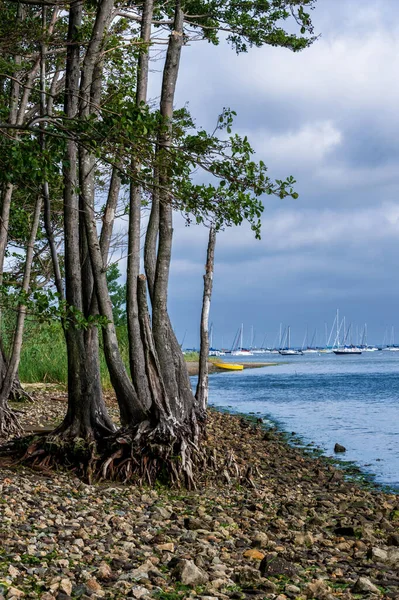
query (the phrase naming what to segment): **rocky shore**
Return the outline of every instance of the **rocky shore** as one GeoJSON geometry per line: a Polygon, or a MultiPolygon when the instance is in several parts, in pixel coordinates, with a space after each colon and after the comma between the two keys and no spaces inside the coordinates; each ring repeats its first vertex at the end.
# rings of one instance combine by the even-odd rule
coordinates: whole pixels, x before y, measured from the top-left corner
{"type": "MultiPolygon", "coordinates": [[[[86,485],[68,473],[37,473],[21,468],[0,468],[0,598],[39,598],[43,600],[78,598],[157,598],[161,600],[177,600],[181,598],[218,599],[222,600],[252,598],[276,600],[297,599],[327,600],[361,598],[399,598],[399,496],[362,488],[344,478],[344,473],[320,458],[313,458],[288,445],[282,435],[236,416],[210,411],[207,445],[225,463],[216,476],[204,473],[196,491],[141,488],[111,484],[86,485]]],[[[41,424],[46,426],[45,413],[56,422],[66,407],[61,393],[52,392],[46,398],[21,408],[26,426],[31,426],[42,410],[41,424]]]]}

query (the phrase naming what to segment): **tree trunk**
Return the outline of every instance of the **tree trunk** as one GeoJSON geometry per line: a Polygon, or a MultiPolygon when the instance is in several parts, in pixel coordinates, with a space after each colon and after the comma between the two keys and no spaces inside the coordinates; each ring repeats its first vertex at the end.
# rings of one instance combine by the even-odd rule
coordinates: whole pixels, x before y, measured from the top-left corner
{"type": "Polygon", "coordinates": [[[171,483],[179,486],[183,478],[187,487],[195,489],[195,479],[193,471],[194,463],[203,458],[198,448],[193,442],[193,430],[192,423],[186,422],[173,412],[168,392],[164,383],[157,350],[155,346],[147,304],[147,287],[145,275],[138,278],[137,288],[138,298],[137,298],[141,340],[145,354],[146,375],[151,395],[151,406],[146,419],[119,432],[111,450],[111,454],[104,462],[101,469],[103,478],[111,474],[125,480],[133,476],[140,481],[152,485],[160,476],[171,483]]]}
{"type": "MultiPolygon", "coordinates": [[[[129,357],[132,380],[138,395],[143,404],[147,407],[151,405],[150,392],[146,374],[144,351],[141,340],[137,300],[137,283],[140,269],[141,219],[141,191],[137,180],[140,172],[140,165],[137,159],[132,159],[132,179],[130,186],[130,199],[128,243],[127,288],[127,316],[129,347],[129,357]]],[[[151,33],[151,25],[153,14],[153,0],[145,0],[142,12],[141,31],[141,43],[146,46],[140,51],[138,62],[138,68],[136,98],[136,103],[138,107],[147,101],[147,97],[149,62],[149,45],[151,33]]]]}
{"type": "Polygon", "coordinates": [[[173,105],[183,41],[183,23],[184,17],[179,0],[175,6],[174,26],[170,36],[163,75],[160,109],[163,120],[162,129],[158,139],[157,155],[155,163],[159,165],[158,175],[159,179],[159,219],[158,250],[152,302],[152,317],[153,333],[163,379],[171,405],[173,414],[178,415],[182,422],[195,419],[193,408],[194,400],[186,366],[182,352],[171,325],[167,309],[167,299],[173,232],[171,197],[171,185],[169,171],[169,163],[168,150],[172,142],[172,129],[173,105]]]}
{"type": "MultiPolygon", "coordinates": [[[[146,418],[139,422],[132,422],[130,426],[118,433],[118,437],[115,441],[112,455],[103,463],[103,475],[118,473],[123,478],[134,476],[151,484],[161,475],[173,483],[180,484],[182,478],[188,487],[195,487],[193,467],[201,462],[203,457],[198,445],[198,429],[193,396],[182,352],[174,334],[167,310],[167,295],[173,231],[172,227],[171,186],[168,152],[172,139],[173,101],[183,37],[183,14],[177,1],[175,14],[174,29],[171,34],[165,64],[161,100],[161,113],[163,121],[158,139],[156,162],[159,167],[159,203],[154,204],[150,221],[150,232],[147,236],[146,267],[152,278],[148,283],[152,304],[152,329],[147,304],[147,282],[144,276],[138,276],[135,288],[138,320],[140,329],[140,343],[144,351],[145,375],[149,390],[151,403],[146,418]],[[157,236],[159,236],[158,253],[155,257],[157,236]]],[[[137,235],[137,223],[129,234],[137,235]]]]}
{"type": "MultiPolygon", "coordinates": [[[[80,177],[80,186],[82,202],[81,207],[87,239],[87,243],[98,306],[101,315],[107,319],[107,323],[103,326],[104,350],[112,384],[114,388],[120,409],[122,423],[139,422],[145,418],[147,413],[145,406],[138,397],[124,365],[119,349],[115,327],[113,322],[112,305],[109,294],[102,253],[97,232],[97,227],[94,209],[94,186],[95,158],[84,148],[80,146],[79,153],[80,177]]],[[[111,16],[114,0],[103,0],[98,9],[92,35],[83,64],[80,92],[79,114],[82,119],[87,118],[93,110],[93,84],[98,94],[98,80],[94,81],[94,74],[96,65],[100,59],[101,45],[111,16]]]]}
{"type": "Polygon", "coordinates": [[[107,267],[113,229],[121,185],[121,181],[116,168],[113,168],[111,178],[107,199],[106,206],[104,213],[100,239],[100,245],[103,264],[105,270],[107,267]]]}
{"type": "MultiPolygon", "coordinates": [[[[55,285],[61,301],[64,299],[64,288],[55,240],[52,223],[51,210],[51,201],[50,196],[49,185],[46,176],[42,186],[42,190],[44,209],[44,224],[47,238],[49,245],[51,258],[54,274],[55,285]]],[[[43,40],[41,45],[40,68],[40,116],[44,117],[47,112],[50,116],[52,113],[52,105],[50,99],[46,101],[46,56],[47,46],[43,40]]],[[[46,149],[45,125],[44,121],[41,125],[40,144],[42,154],[46,149]]],[[[42,22],[43,38],[47,28],[47,6],[42,6],[42,22]]]]}
{"type": "Polygon", "coordinates": [[[216,239],[216,231],[214,227],[210,227],[207,251],[207,260],[205,268],[204,281],[204,287],[200,331],[200,348],[198,381],[196,391],[196,400],[199,413],[205,416],[208,402],[208,387],[209,389],[208,374],[209,346],[209,316],[212,292],[213,284],[214,262],[214,258],[216,239]]]}
{"type": "MultiPolygon", "coordinates": [[[[29,397],[22,388],[17,373],[16,373],[9,390],[9,397],[4,398],[4,393],[0,400],[0,438],[21,433],[21,427],[16,416],[8,407],[7,400],[19,400],[24,397],[29,397]]],[[[14,187],[12,183],[7,183],[1,196],[0,229],[0,287],[3,282],[4,263],[8,238],[9,223],[12,197],[14,187]]],[[[21,86],[18,79],[20,73],[17,71],[11,81],[11,86],[9,112],[8,120],[10,124],[19,124],[19,105],[25,112],[28,99],[26,96],[25,104],[20,106],[20,96],[21,86]]],[[[1,343],[0,356],[0,386],[4,387],[4,378],[8,370],[8,364],[2,343],[1,343]]],[[[26,14],[26,8],[19,5],[17,11],[17,19],[23,21],[26,14]]],[[[21,64],[21,56],[17,55],[15,58],[15,63],[17,67],[21,64]]],[[[19,136],[15,134],[16,140],[19,136]]]]}
{"type": "MultiPolygon", "coordinates": [[[[19,304],[11,354],[8,364],[6,373],[0,391],[0,407],[4,405],[8,398],[12,388],[14,380],[17,374],[20,358],[23,336],[23,332],[26,314],[26,306],[23,300],[19,304]]],[[[27,246],[26,257],[22,289],[22,294],[28,294],[30,283],[31,270],[32,266],[34,250],[34,244],[36,239],[41,211],[42,201],[40,196],[36,202],[29,240],[27,246]]]]}
{"type": "Polygon", "coordinates": [[[159,227],[159,180],[157,167],[154,168],[154,184],[152,194],[152,199],[150,215],[145,238],[144,253],[144,264],[147,280],[148,289],[151,302],[153,302],[154,296],[154,292],[157,256],[157,246],[159,227]]]}
{"type": "MultiPolygon", "coordinates": [[[[82,438],[87,441],[100,439],[105,435],[112,433],[115,429],[108,415],[101,392],[99,369],[97,330],[89,327],[86,333],[79,325],[72,313],[68,315],[68,326],[65,331],[67,347],[68,369],[68,410],[63,423],[55,430],[54,435],[60,434],[68,439],[82,438]]],[[[67,306],[83,314],[87,311],[89,295],[91,301],[92,280],[86,275],[84,284],[82,279],[81,257],[85,250],[85,242],[81,235],[79,198],[77,194],[78,183],[77,166],[78,155],[76,142],[69,138],[67,143],[64,167],[64,213],[66,296],[67,306]]],[[[79,32],[82,21],[83,2],[78,1],[70,6],[69,15],[66,78],[65,113],[68,118],[75,118],[78,113],[78,100],[83,101],[79,93],[80,58],[79,32]]],[[[87,269],[91,266],[87,258],[87,269]]]]}

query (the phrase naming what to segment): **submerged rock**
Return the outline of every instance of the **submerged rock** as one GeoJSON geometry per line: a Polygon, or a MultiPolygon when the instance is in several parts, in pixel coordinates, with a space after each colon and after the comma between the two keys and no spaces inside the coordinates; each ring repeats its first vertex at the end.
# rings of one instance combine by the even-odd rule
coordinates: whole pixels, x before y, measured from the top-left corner
{"type": "Polygon", "coordinates": [[[346,452],[346,447],[343,446],[338,443],[336,443],[334,447],[334,452],[337,453],[342,453],[346,452]]]}

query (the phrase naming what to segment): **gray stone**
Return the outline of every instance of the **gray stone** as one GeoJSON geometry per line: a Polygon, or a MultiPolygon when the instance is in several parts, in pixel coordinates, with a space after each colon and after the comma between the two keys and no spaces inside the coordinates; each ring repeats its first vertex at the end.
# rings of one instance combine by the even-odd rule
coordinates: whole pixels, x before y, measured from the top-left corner
{"type": "Polygon", "coordinates": [[[383,548],[374,547],[369,550],[368,554],[368,558],[369,558],[377,562],[386,562],[388,559],[388,552],[382,549],[383,548]]]}
{"type": "Polygon", "coordinates": [[[143,598],[145,596],[149,596],[150,593],[149,590],[144,587],[140,586],[133,586],[131,590],[131,594],[137,599],[143,598]]]}
{"type": "Polygon", "coordinates": [[[380,590],[366,577],[359,577],[351,590],[355,593],[368,593],[381,594],[380,590]]]}
{"type": "Polygon", "coordinates": [[[291,584],[292,585],[287,585],[285,588],[285,592],[289,594],[299,594],[301,590],[300,589],[299,587],[291,584]]]}
{"type": "Polygon", "coordinates": [[[154,506],[154,513],[158,516],[162,518],[162,519],[169,520],[172,513],[168,510],[165,508],[160,506],[156,506],[155,508],[154,506]]]}
{"type": "Polygon", "coordinates": [[[256,531],[254,536],[252,540],[252,546],[255,547],[260,548],[264,548],[268,547],[269,539],[266,533],[260,531],[256,531]]]}
{"type": "Polygon", "coordinates": [[[189,585],[193,586],[202,585],[208,582],[209,578],[207,574],[203,570],[196,566],[194,562],[191,560],[182,559],[178,564],[174,570],[173,574],[176,580],[178,580],[185,585],[189,585]]]}
{"type": "Polygon", "coordinates": [[[394,547],[390,547],[388,550],[388,561],[391,565],[396,567],[399,568],[399,548],[394,547]]]}

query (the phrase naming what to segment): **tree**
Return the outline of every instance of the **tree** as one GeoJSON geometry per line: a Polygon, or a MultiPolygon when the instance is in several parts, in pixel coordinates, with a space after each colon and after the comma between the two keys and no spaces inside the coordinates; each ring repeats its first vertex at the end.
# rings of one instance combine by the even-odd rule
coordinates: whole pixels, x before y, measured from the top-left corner
{"type": "Polygon", "coordinates": [[[209,234],[204,279],[204,287],[200,327],[200,345],[199,368],[198,379],[196,391],[196,400],[202,413],[206,412],[208,401],[208,368],[209,346],[209,317],[211,300],[213,285],[215,248],[216,244],[216,231],[214,227],[210,227],[209,234]]]}
{"type": "MultiPolygon", "coordinates": [[[[58,45],[66,55],[65,67],[56,67],[57,77],[47,93],[56,103],[58,83],[64,91],[64,108],[57,105],[45,115],[42,103],[33,101],[22,110],[30,119],[0,123],[2,132],[42,140],[41,153],[49,163],[40,171],[46,210],[46,231],[49,247],[53,250],[49,175],[60,163],[49,159],[43,140],[57,140],[62,158],[62,182],[65,268],[65,303],[58,275],[59,296],[68,354],[68,409],[63,424],[28,450],[27,457],[47,461],[51,457],[76,463],[76,450],[87,474],[94,468],[105,476],[136,477],[152,482],[161,474],[177,484],[183,479],[188,486],[195,486],[195,467],[204,462],[200,444],[206,420],[206,380],[194,398],[181,350],[168,315],[168,292],[173,236],[173,210],[180,210],[188,221],[210,224],[212,233],[247,220],[259,237],[263,194],[295,197],[293,177],[272,182],[263,163],[255,163],[249,141],[231,132],[235,112],[224,109],[212,134],[196,128],[187,110],[174,108],[181,54],[188,39],[203,39],[216,44],[222,34],[238,53],[263,44],[278,45],[296,51],[307,47],[314,40],[308,9],[312,9],[315,0],[177,0],[167,4],[144,0],[139,8],[111,0],[98,0],[94,5],[78,1],[70,5],[62,15],[58,45]],[[129,204],[127,296],[127,320],[129,335],[130,375],[123,362],[116,333],[111,293],[107,279],[108,255],[121,186],[129,184],[129,204]],[[149,51],[159,33],[166,30],[168,35],[158,111],[147,105],[149,51]],[[102,397],[98,361],[98,328],[102,331],[104,352],[120,411],[123,429],[115,434],[102,397]],[[96,194],[104,172],[112,172],[100,232],[96,194]],[[140,274],[141,206],[146,203],[151,207],[145,235],[144,262],[146,277],[140,274]],[[290,17],[299,28],[300,34],[287,33],[280,25],[290,17]],[[199,170],[206,174],[207,183],[202,183],[193,173],[199,170]]],[[[29,87],[40,91],[40,82],[47,81],[42,61],[41,77],[35,71],[29,87]]],[[[59,273],[56,253],[52,252],[55,274],[59,273]]]]}
{"type": "MultiPolygon", "coordinates": [[[[1,29],[3,44],[1,50],[2,85],[0,95],[0,114],[12,131],[1,139],[3,162],[0,193],[1,202],[0,223],[0,287],[4,282],[4,270],[10,229],[21,240],[22,246],[26,245],[26,255],[15,329],[13,336],[10,357],[6,356],[4,345],[0,341],[0,438],[21,432],[21,428],[15,415],[8,407],[7,402],[9,398],[14,400],[28,395],[23,391],[18,378],[18,370],[26,310],[25,300],[29,290],[32,265],[34,257],[34,246],[39,225],[42,198],[35,187],[37,180],[37,173],[32,174],[32,165],[26,167],[24,163],[29,152],[33,150],[40,153],[37,141],[22,139],[18,128],[24,125],[28,105],[32,96],[32,84],[39,72],[43,75],[43,54],[46,50],[43,40],[44,36],[52,36],[59,14],[59,9],[54,9],[50,20],[45,20],[38,26],[37,19],[32,19],[32,10],[22,5],[1,7],[2,17],[1,29]],[[28,189],[16,211],[12,201],[16,194],[21,196],[19,191],[21,185],[28,189]],[[37,35],[39,46],[31,40],[22,47],[21,36],[25,36],[30,27],[30,35],[37,35]],[[30,200],[33,204],[28,209],[24,220],[16,221],[15,217],[24,213],[30,200]],[[24,229],[32,210],[33,214],[30,231],[24,229]],[[26,179],[31,182],[31,186],[26,186],[26,179]]],[[[36,170],[40,170],[40,160],[33,163],[36,170]]],[[[41,96],[41,103],[45,103],[45,98],[41,96]]]]}

